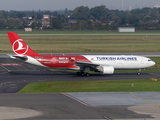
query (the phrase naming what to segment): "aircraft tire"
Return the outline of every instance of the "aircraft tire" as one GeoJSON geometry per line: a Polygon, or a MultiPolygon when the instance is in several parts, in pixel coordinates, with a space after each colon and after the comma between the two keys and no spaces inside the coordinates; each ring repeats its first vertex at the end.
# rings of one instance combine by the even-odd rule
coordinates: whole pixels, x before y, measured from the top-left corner
{"type": "Polygon", "coordinates": [[[137,73],[137,75],[141,75],[141,73],[137,73]]]}
{"type": "Polygon", "coordinates": [[[76,72],[76,75],[79,76],[82,74],[80,72],[76,72]]]}
{"type": "Polygon", "coordinates": [[[88,73],[86,73],[85,76],[90,76],[90,74],[88,73]]]}
{"type": "Polygon", "coordinates": [[[81,76],[85,76],[85,73],[83,72],[81,72],[81,76]]]}
{"type": "Polygon", "coordinates": [[[79,76],[90,76],[90,74],[89,73],[81,72],[76,72],[76,75],[79,76]]]}

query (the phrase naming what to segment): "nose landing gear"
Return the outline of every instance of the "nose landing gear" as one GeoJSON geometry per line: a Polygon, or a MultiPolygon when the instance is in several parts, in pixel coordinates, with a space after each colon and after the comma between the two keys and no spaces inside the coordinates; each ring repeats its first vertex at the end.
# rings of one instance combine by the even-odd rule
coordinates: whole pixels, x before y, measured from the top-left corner
{"type": "Polygon", "coordinates": [[[139,69],[137,75],[141,75],[141,69],[139,69]]]}

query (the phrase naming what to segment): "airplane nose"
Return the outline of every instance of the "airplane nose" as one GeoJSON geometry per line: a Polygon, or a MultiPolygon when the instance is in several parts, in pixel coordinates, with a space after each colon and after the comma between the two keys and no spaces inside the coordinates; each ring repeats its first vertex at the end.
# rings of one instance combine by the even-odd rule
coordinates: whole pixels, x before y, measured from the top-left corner
{"type": "Polygon", "coordinates": [[[156,64],[153,60],[152,62],[153,66],[156,64]]]}

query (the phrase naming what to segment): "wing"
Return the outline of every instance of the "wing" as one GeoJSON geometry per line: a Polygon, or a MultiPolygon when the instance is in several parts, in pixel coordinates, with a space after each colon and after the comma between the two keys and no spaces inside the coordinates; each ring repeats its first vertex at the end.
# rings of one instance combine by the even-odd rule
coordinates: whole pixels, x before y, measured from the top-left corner
{"type": "Polygon", "coordinates": [[[78,61],[74,61],[75,64],[76,62],[76,66],[89,67],[93,67],[93,68],[101,65],[99,64],[97,64],[89,62],[84,62],[78,61]]]}
{"type": "Polygon", "coordinates": [[[93,67],[100,66],[100,64],[96,64],[91,62],[87,60],[79,61],[77,61],[71,58],[69,58],[70,62],[72,62],[76,64],[76,66],[83,66],[83,67],[87,66],[90,67],[88,66],[93,67]]]}

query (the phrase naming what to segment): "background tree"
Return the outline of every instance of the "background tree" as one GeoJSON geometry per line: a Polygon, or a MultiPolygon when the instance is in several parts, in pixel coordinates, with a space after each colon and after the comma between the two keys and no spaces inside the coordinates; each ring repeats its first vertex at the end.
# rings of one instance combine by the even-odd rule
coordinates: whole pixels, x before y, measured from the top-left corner
{"type": "Polygon", "coordinates": [[[140,9],[134,9],[130,11],[112,10],[110,10],[103,5],[99,6],[98,6],[91,8],[90,8],[83,6],[76,7],[73,11],[66,8],[64,10],[54,11],[48,11],[50,10],[44,11],[41,10],[37,11],[33,11],[35,10],[29,11],[13,11],[15,10],[7,11],[1,10],[0,13],[0,28],[3,29],[9,28],[10,29],[22,29],[25,27],[29,27],[28,24],[32,22],[31,27],[34,28],[38,28],[41,26],[43,15],[47,15],[46,14],[50,15],[51,19],[51,28],[56,29],[72,29],[76,30],[81,29],[87,29],[91,30],[95,29],[106,30],[114,30],[121,26],[129,26],[136,27],[136,29],[145,30],[149,29],[160,30],[160,8],[151,8],[147,7],[140,9]],[[97,23],[92,24],[94,20],[95,21],[98,20],[97,23]],[[28,17],[30,17],[33,19],[28,19],[28,17]]]}
{"type": "Polygon", "coordinates": [[[102,20],[102,19],[107,17],[107,15],[108,9],[104,6],[106,5],[100,5],[102,6],[97,6],[95,7],[90,9],[90,13],[92,17],[93,16],[96,20],[102,20]]]}
{"type": "Polygon", "coordinates": [[[15,18],[11,17],[12,18],[8,18],[7,23],[7,27],[11,29],[23,28],[22,27],[22,23],[20,19],[19,18],[15,18]]]}
{"type": "Polygon", "coordinates": [[[89,18],[90,14],[89,8],[88,7],[80,6],[81,7],[76,7],[73,11],[72,15],[71,16],[72,19],[83,20],[87,20],[89,18]]]}

